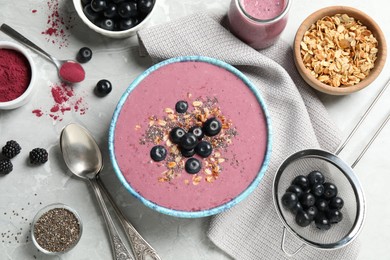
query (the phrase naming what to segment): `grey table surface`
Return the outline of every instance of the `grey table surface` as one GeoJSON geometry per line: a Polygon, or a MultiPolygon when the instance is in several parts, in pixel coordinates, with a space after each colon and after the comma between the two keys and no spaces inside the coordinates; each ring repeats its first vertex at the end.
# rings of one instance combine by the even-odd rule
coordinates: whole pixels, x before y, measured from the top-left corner
{"type": "MultiPolygon", "coordinates": [[[[63,113],[49,112],[55,103],[50,92],[59,81],[54,66],[42,57],[30,51],[39,72],[35,84],[36,90],[30,102],[22,107],[11,111],[0,111],[0,145],[11,139],[18,141],[22,147],[22,152],[12,160],[15,171],[4,177],[0,177],[0,259],[24,260],[31,259],[111,259],[111,250],[104,223],[92,191],[86,182],[71,176],[62,159],[59,147],[59,136],[63,127],[70,122],[76,122],[88,128],[98,142],[103,152],[105,167],[101,174],[102,179],[126,216],[164,259],[206,259],[221,260],[230,258],[210,242],[206,235],[209,219],[180,219],[160,214],[142,205],[123,188],[116,177],[110,164],[107,143],[109,123],[116,105],[123,92],[135,77],[151,65],[149,57],[139,57],[137,38],[133,37],[123,40],[114,40],[100,36],[88,29],[77,16],[71,1],[49,0],[42,1],[24,0],[0,0],[0,22],[9,24],[57,58],[74,58],[80,47],[87,46],[93,49],[93,59],[84,66],[87,74],[86,80],[74,88],[74,95],[69,102],[73,102],[73,108],[63,113]],[[75,249],[61,256],[49,257],[39,252],[32,243],[30,233],[30,224],[35,214],[41,207],[56,202],[66,203],[77,210],[82,217],[84,230],[81,240],[75,249]],[[27,162],[28,152],[36,147],[42,147],[48,150],[50,158],[44,166],[32,167],[27,162]],[[104,78],[109,79],[113,85],[113,91],[105,98],[98,98],[92,92],[97,81],[104,78]],[[47,30],[52,27],[49,23],[58,8],[60,16],[55,27],[64,30],[51,35],[47,30]],[[37,117],[33,110],[40,110],[43,116],[37,117]],[[78,101],[79,109],[74,106],[78,101]]],[[[390,259],[387,247],[390,236],[390,209],[387,205],[390,179],[388,153],[390,142],[390,127],[386,127],[362,160],[355,169],[363,183],[368,206],[366,222],[360,237],[362,244],[360,259],[390,259]]],[[[389,4],[386,0],[364,1],[345,0],[313,1],[295,0],[290,11],[290,19],[281,38],[292,44],[295,32],[305,17],[322,7],[333,5],[347,5],[355,7],[371,15],[381,27],[388,40],[390,35],[390,17],[388,13],[389,4]]],[[[389,78],[388,61],[379,77],[369,88],[349,96],[337,97],[320,94],[322,100],[341,131],[347,135],[376,94],[389,78]]],[[[159,0],[157,9],[148,26],[160,24],[196,12],[226,13],[230,0],[211,1],[199,0],[159,0]]],[[[348,161],[352,162],[373,132],[389,111],[387,103],[390,93],[385,94],[341,156],[348,161]]],[[[0,32],[0,40],[15,41],[0,32]]]]}

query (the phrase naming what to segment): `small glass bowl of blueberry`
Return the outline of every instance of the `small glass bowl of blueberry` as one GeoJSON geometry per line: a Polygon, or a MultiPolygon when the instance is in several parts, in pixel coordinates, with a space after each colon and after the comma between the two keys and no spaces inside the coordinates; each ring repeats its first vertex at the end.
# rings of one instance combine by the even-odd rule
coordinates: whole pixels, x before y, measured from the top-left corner
{"type": "Polygon", "coordinates": [[[155,7],[157,0],[73,0],[76,11],[83,22],[91,29],[105,36],[113,38],[126,38],[133,35],[147,23],[155,9],[155,7]]]}

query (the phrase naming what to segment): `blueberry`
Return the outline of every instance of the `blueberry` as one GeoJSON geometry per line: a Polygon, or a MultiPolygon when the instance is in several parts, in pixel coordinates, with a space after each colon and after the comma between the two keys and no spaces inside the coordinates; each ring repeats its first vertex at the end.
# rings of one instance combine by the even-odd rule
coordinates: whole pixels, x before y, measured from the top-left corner
{"type": "Polygon", "coordinates": [[[169,136],[171,141],[175,144],[179,144],[181,140],[186,133],[185,130],[179,127],[175,127],[170,131],[169,136]]]}
{"type": "Polygon", "coordinates": [[[302,194],[303,196],[303,191],[301,187],[296,185],[290,185],[287,189],[286,191],[289,192],[295,192],[293,193],[297,194],[298,198],[301,198],[302,194]]]}
{"type": "Polygon", "coordinates": [[[91,6],[92,5],[88,4],[83,8],[83,11],[85,15],[90,21],[94,23],[99,18],[99,14],[92,10],[91,6]]]}
{"type": "Polygon", "coordinates": [[[329,207],[332,209],[336,209],[339,210],[344,206],[344,202],[342,198],[338,197],[335,197],[331,199],[329,203],[329,207]]]}
{"type": "Polygon", "coordinates": [[[315,219],[315,224],[318,229],[323,230],[329,230],[331,226],[329,219],[328,219],[324,213],[321,212],[320,211],[315,219]]]}
{"type": "Polygon", "coordinates": [[[120,17],[125,19],[137,16],[138,14],[137,8],[137,4],[133,2],[123,2],[119,4],[118,9],[118,13],[120,17]]]}
{"type": "Polygon", "coordinates": [[[195,149],[188,150],[184,149],[180,149],[181,153],[182,156],[187,158],[192,157],[195,153],[195,149]]]}
{"type": "Polygon", "coordinates": [[[90,48],[86,47],[82,47],[79,51],[76,57],[76,60],[81,63],[85,63],[91,60],[92,56],[92,50],[90,48]]]}
{"type": "Polygon", "coordinates": [[[189,174],[194,174],[199,172],[200,171],[202,166],[200,161],[198,159],[194,158],[191,158],[187,160],[185,164],[185,168],[186,172],[191,173],[189,174]]]}
{"type": "Polygon", "coordinates": [[[198,141],[195,135],[191,133],[187,133],[181,138],[180,143],[180,147],[183,149],[189,150],[193,149],[197,146],[198,142],[198,141]]]}
{"type": "Polygon", "coordinates": [[[323,195],[324,193],[325,188],[324,187],[322,184],[314,184],[314,185],[311,190],[311,191],[315,196],[319,197],[323,195]]]}
{"type": "Polygon", "coordinates": [[[326,211],[326,215],[328,218],[330,223],[332,224],[339,223],[343,218],[343,214],[338,210],[334,209],[330,209],[327,213],[326,211]]]}
{"type": "Polygon", "coordinates": [[[91,3],[91,7],[93,11],[99,13],[97,12],[101,12],[106,9],[107,5],[106,1],[104,0],[92,0],[91,3]]]}
{"type": "Polygon", "coordinates": [[[192,133],[199,139],[197,140],[201,140],[204,136],[204,133],[202,129],[202,127],[198,126],[194,126],[190,128],[188,132],[192,133]]]}
{"type": "Polygon", "coordinates": [[[310,186],[309,187],[309,182],[306,176],[300,175],[298,176],[297,176],[293,179],[292,184],[299,186],[303,191],[307,191],[308,190],[310,186]]]}
{"type": "Polygon", "coordinates": [[[292,213],[296,215],[299,211],[303,211],[304,210],[301,203],[298,201],[294,207],[290,209],[292,213]]]}
{"type": "Polygon", "coordinates": [[[83,7],[86,6],[86,5],[91,3],[91,0],[81,0],[82,5],[83,7]]]}
{"type": "Polygon", "coordinates": [[[206,136],[214,136],[218,134],[221,131],[222,127],[221,122],[215,118],[214,117],[212,118],[207,119],[203,126],[204,131],[206,136]]]}
{"type": "Polygon", "coordinates": [[[110,3],[104,11],[103,15],[105,16],[103,17],[110,18],[115,18],[117,15],[118,17],[117,6],[115,3],[110,3]]]}
{"type": "Polygon", "coordinates": [[[323,184],[324,188],[324,195],[323,193],[324,198],[329,199],[330,199],[337,196],[338,191],[337,186],[332,183],[326,182],[323,184]]]}
{"type": "Polygon", "coordinates": [[[298,197],[295,193],[291,192],[286,192],[282,197],[281,199],[283,206],[287,208],[288,209],[292,209],[297,205],[298,201],[298,197]]]}
{"type": "Polygon", "coordinates": [[[126,0],[111,0],[113,3],[117,4],[125,1],[126,0]]]}
{"type": "Polygon", "coordinates": [[[323,212],[327,211],[329,207],[328,206],[328,200],[327,200],[323,198],[318,198],[316,201],[315,206],[316,206],[318,210],[323,212]]]}
{"type": "Polygon", "coordinates": [[[195,150],[196,154],[204,158],[208,157],[212,152],[212,146],[209,142],[205,141],[201,141],[196,145],[195,150]]]}
{"type": "Polygon", "coordinates": [[[167,155],[167,151],[164,146],[158,145],[157,145],[153,147],[150,152],[150,155],[153,160],[157,162],[161,161],[165,159],[167,155]]]}
{"type": "Polygon", "coordinates": [[[300,201],[301,203],[304,208],[308,208],[314,205],[316,200],[314,195],[310,193],[305,193],[301,196],[300,201]]]}
{"type": "Polygon", "coordinates": [[[105,96],[110,93],[112,89],[112,85],[111,82],[105,79],[101,79],[103,80],[99,80],[97,84],[96,83],[95,92],[96,95],[101,97],[105,96]]]}
{"type": "Polygon", "coordinates": [[[137,4],[138,8],[138,9],[141,13],[146,14],[150,13],[150,12],[153,8],[154,4],[154,0],[138,0],[137,4]]]}
{"type": "Polygon", "coordinates": [[[316,184],[323,184],[325,180],[325,178],[323,174],[321,172],[317,171],[313,171],[309,173],[307,177],[309,182],[310,186],[314,186],[316,184]]]}
{"type": "Polygon", "coordinates": [[[178,101],[175,105],[175,109],[177,113],[185,113],[188,109],[188,103],[186,101],[180,100],[182,101],[178,101]]]}
{"type": "Polygon", "coordinates": [[[119,30],[121,30],[121,31],[130,29],[134,27],[140,23],[140,19],[139,21],[138,17],[133,17],[131,18],[125,19],[121,19],[119,22],[119,30]]]}
{"type": "Polygon", "coordinates": [[[304,211],[300,211],[298,212],[297,213],[295,219],[296,222],[299,226],[304,227],[308,226],[311,222],[312,220],[308,213],[304,211]]]}
{"type": "Polygon", "coordinates": [[[318,209],[314,206],[310,206],[312,207],[309,207],[306,211],[309,216],[312,220],[314,220],[318,213],[318,209]]]}
{"type": "Polygon", "coordinates": [[[115,29],[115,25],[114,20],[106,18],[108,19],[103,19],[98,22],[97,25],[101,28],[105,30],[112,31],[115,29]]]}

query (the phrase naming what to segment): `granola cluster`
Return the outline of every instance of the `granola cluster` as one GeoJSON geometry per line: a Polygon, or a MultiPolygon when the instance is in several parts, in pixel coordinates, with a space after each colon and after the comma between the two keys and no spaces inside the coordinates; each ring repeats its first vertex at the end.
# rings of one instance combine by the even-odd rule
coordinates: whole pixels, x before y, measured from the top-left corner
{"type": "Polygon", "coordinates": [[[333,16],[326,16],[315,23],[305,32],[301,45],[301,55],[305,66],[310,72],[314,76],[323,83],[333,87],[348,86],[352,86],[358,83],[367,77],[370,71],[374,66],[378,51],[378,42],[370,30],[358,20],[345,14],[337,14],[333,16]]]}
{"type": "MultiPolygon", "coordinates": [[[[197,185],[203,181],[208,183],[212,183],[217,180],[223,168],[223,164],[227,159],[223,157],[224,150],[232,143],[232,139],[238,134],[230,119],[226,118],[223,114],[218,105],[218,101],[216,97],[199,97],[190,102],[191,109],[184,113],[178,113],[173,109],[168,107],[164,109],[164,115],[161,119],[154,115],[150,115],[148,124],[144,133],[138,142],[142,145],[150,144],[157,145],[163,145],[167,150],[167,158],[162,162],[158,162],[164,169],[158,179],[159,182],[169,182],[174,179],[182,177],[184,183],[188,185],[190,184],[197,185]],[[213,151],[209,157],[202,159],[202,170],[196,174],[187,174],[183,173],[185,163],[187,159],[181,153],[179,147],[170,140],[169,135],[170,131],[175,127],[180,127],[187,130],[194,126],[202,126],[206,120],[211,117],[215,117],[222,123],[222,130],[218,135],[213,137],[205,136],[203,139],[212,145],[213,151]]],[[[143,127],[139,124],[134,127],[138,132],[143,127]]],[[[191,100],[192,96],[189,92],[186,99],[191,100]]]]}

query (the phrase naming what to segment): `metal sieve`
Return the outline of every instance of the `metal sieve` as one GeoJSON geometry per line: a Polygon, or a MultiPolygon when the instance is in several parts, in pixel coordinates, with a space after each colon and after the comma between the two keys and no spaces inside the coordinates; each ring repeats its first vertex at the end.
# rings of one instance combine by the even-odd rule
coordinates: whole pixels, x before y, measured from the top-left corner
{"type": "Polygon", "coordinates": [[[353,169],[361,158],[390,119],[390,113],[385,119],[370,140],[363,149],[356,159],[354,163],[350,166],[338,156],[354,134],[390,83],[390,80],[373,101],[370,106],[349,135],[335,153],[317,149],[308,149],[297,152],[288,157],[280,166],[275,176],[273,184],[273,198],[277,213],[284,225],[281,248],[286,255],[291,256],[295,255],[307,245],[320,249],[337,249],[347,245],[355,239],[360,232],[365,218],[366,207],[363,189],[353,169]],[[320,171],[325,177],[325,181],[334,183],[338,189],[338,196],[344,200],[344,206],[341,210],[344,218],[339,223],[333,224],[329,230],[318,230],[313,223],[306,227],[301,227],[296,224],[295,219],[295,215],[289,210],[283,207],[281,199],[294,178],[299,175],[305,175],[315,170],[320,171]],[[286,235],[287,230],[304,243],[292,253],[287,252],[285,247],[286,235]]]}

